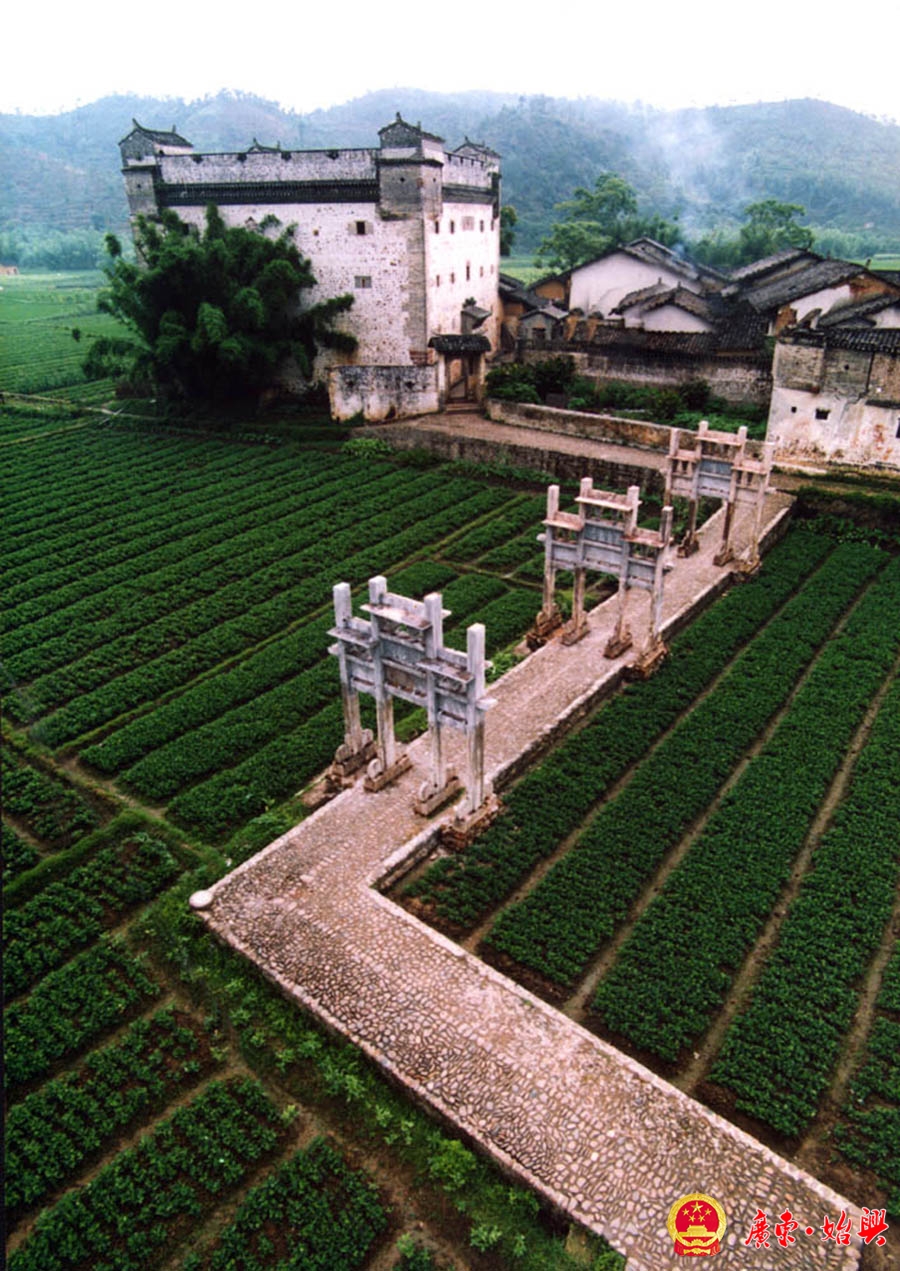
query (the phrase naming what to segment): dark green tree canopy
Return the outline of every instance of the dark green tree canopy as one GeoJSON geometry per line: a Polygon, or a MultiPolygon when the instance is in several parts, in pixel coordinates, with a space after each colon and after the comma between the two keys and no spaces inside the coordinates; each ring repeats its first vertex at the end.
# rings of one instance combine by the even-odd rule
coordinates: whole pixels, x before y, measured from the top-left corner
{"type": "Polygon", "coordinates": [[[640,236],[649,236],[669,247],[680,239],[680,228],[657,215],[641,215],[638,210],[637,196],[629,184],[613,172],[601,172],[592,191],[581,186],[575,190],[573,198],[556,205],[556,210],[562,216],[539,246],[535,263],[561,271],[573,268],[640,236]]]}
{"type": "Polygon", "coordinates": [[[226,226],[216,206],[208,206],[203,233],[183,223],[172,210],[164,211],[159,223],[139,218],[136,239],[141,264],[124,261],[119,241],[110,234],[106,241],[112,264],[105,270],[110,286],[100,295],[99,308],[119,319],[129,330],[129,338],[95,340],[83,367],[89,376],[128,373],[132,378],[152,384],[161,394],[207,404],[253,400],[289,365],[308,380],[316,353],[320,346],[350,351],[357,345],[354,336],[334,329],[334,320],[352,305],[352,296],[341,296],[303,308],[300,293],[316,285],[309,261],[298,252],[290,228],[273,239],[264,232],[226,226]]]}
{"type": "Polygon", "coordinates": [[[744,209],[745,222],[736,236],[729,236],[719,231],[702,238],[689,249],[696,260],[718,268],[731,269],[746,265],[789,248],[809,249],[813,247],[814,235],[812,230],[797,223],[797,218],[805,215],[805,207],[769,198],[749,204],[744,209]]]}

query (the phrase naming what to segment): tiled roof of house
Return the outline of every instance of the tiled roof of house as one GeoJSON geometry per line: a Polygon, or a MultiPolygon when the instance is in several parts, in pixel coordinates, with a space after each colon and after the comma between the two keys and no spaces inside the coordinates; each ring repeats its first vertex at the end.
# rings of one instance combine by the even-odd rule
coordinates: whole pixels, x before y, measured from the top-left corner
{"type": "Polygon", "coordinates": [[[870,328],[835,327],[825,330],[817,329],[813,330],[794,328],[778,338],[789,343],[803,344],[820,347],[870,353],[900,354],[900,328],[870,328]]]}
{"type": "Polygon", "coordinates": [[[804,261],[814,262],[820,259],[816,254],[802,248],[788,248],[728,272],[728,277],[732,282],[751,283],[775,272],[783,273],[787,267],[804,261]]]}
{"type": "Polygon", "coordinates": [[[793,300],[842,283],[864,272],[863,267],[855,263],[841,260],[819,259],[806,267],[779,277],[763,280],[757,285],[742,289],[743,298],[759,311],[777,309],[793,300]]]}
{"type": "Polygon", "coordinates": [[[823,329],[839,326],[854,326],[864,328],[873,328],[872,318],[879,313],[894,306],[900,306],[900,296],[892,295],[874,295],[837,306],[818,319],[818,328],[823,329]]]}

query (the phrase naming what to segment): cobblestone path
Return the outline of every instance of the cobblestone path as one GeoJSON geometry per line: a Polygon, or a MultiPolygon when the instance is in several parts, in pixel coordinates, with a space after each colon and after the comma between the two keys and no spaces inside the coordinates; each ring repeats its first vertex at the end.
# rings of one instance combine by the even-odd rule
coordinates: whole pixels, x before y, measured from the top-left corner
{"type": "MultiPolygon", "coordinates": [[[[628,1256],[629,1271],[656,1271],[676,1265],[665,1222],[673,1201],[692,1192],[706,1192],[723,1205],[728,1221],[720,1264],[770,1271],[807,1271],[857,1267],[860,1249],[822,1240],[823,1216],[858,1211],[841,1197],[402,910],[374,889],[378,880],[431,839],[440,816],[425,825],[410,803],[428,768],[425,738],[409,748],[414,767],[393,787],[368,795],[358,784],[219,882],[203,918],[218,935],[253,961],[288,994],[347,1037],[519,1177],[628,1256]],[[758,1208],[767,1212],[772,1227],[787,1208],[801,1225],[794,1246],[756,1249],[745,1244],[758,1208]]],[[[516,667],[490,688],[498,703],[487,719],[487,772],[496,782],[564,716],[576,711],[620,677],[629,655],[608,663],[601,652],[614,623],[613,604],[593,610],[589,637],[570,649],[553,642],[516,667]]],[[[711,522],[698,555],[678,562],[666,582],[667,623],[721,583],[724,571],[711,564],[718,534],[711,522]]],[[[783,514],[788,500],[775,494],[767,504],[768,521],[783,514]]],[[[633,594],[632,625],[637,635],[645,596],[633,594]]],[[[747,524],[738,518],[735,542],[746,542],[747,524]]]]}

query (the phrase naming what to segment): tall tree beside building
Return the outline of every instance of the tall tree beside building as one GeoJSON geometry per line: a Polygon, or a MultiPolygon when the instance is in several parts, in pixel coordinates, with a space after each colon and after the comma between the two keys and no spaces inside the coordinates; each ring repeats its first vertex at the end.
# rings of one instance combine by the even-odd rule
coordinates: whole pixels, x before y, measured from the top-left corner
{"type": "Polygon", "coordinates": [[[122,322],[129,334],[119,339],[96,339],[83,366],[89,377],[124,374],[150,386],[165,397],[212,405],[254,400],[290,366],[300,378],[309,378],[318,348],[354,349],[355,337],[334,328],[335,320],[353,304],[352,296],[341,296],[304,307],[300,295],[316,284],[309,261],[299,253],[289,229],[274,237],[241,227],[227,227],[215,205],[208,206],[203,233],[184,223],[172,210],[164,210],[159,223],[140,217],[135,238],[141,264],[124,261],[120,242],[112,234],[106,239],[111,262],[106,271],[109,285],[100,296],[99,307],[122,322]]]}

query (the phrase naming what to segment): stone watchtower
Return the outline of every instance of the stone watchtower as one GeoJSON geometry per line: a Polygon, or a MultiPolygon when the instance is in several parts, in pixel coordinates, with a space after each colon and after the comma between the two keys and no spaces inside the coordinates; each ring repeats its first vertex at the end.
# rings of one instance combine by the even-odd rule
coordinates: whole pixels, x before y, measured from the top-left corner
{"type": "Polygon", "coordinates": [[[131,216],[159,217],[165,208],[173,209],[184,222],[201,230],[207,205],[216,204],[226,225],[270,232],[290,226],[299,251],[311,260],[316,281],[309,302],[352,293],[354,304],[341,323],[358,341],[354,354],[323,351],[316,362],[315,378],[328,381],[333,413],[343,419],[361,411],[369,418],[387,418],[436,410],[451,400],[475,403],[480,395],[486,363],[499,344],[499,241],[500,157],[484,145],[467,140],[456,150],[448,150],[441,138],[397,116],[379,132],[379,147],[362,149],[292,150],[255,143],[242,152],[216,153],[197,151],[179,132],[145,128],[137,122],[120,144],[123,174],[131,216]]]}

